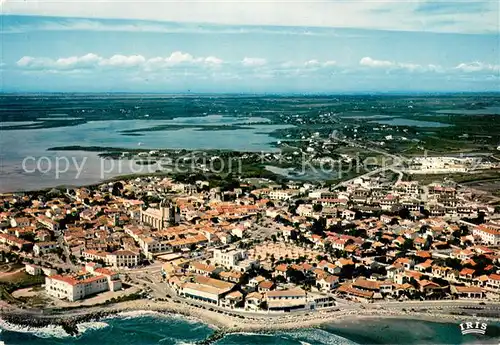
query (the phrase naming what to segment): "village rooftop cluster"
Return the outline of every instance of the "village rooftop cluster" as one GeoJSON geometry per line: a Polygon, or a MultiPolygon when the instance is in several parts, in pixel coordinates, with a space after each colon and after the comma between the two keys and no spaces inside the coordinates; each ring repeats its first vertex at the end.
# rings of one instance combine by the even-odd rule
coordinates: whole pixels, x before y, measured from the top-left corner
{"type": "Polygon", "coordinates": [[[143,177],[106,183],[97,186],[41,192],[5,194],[1,196],[1,226],[0,239],[2,260],[23,262],[27,273],[36,276],[46,275],[43,293],[53,305],[58,299],[70,302],[85,300],[104,292],[114,294],[123,293],[130,285],[176,298],[226,309],[257,312],[283,312],[335,308],[339,300],[351,303],[379,300],[480,299],[498,300],[500,291],[500,210],[490,205],[489,194],[448,181],[423,185],[413,181],[392,181],[379,174],[353,179],[339,187],[324,187],[319,184],[291,182],[280,185],[264,178],[236,179],[237,183],[225,188],[215,187],[207,179],[189,183],[162,177],[143,177]],[[159,268],[157,275],[140,278],[138,274],[159,268]]]}

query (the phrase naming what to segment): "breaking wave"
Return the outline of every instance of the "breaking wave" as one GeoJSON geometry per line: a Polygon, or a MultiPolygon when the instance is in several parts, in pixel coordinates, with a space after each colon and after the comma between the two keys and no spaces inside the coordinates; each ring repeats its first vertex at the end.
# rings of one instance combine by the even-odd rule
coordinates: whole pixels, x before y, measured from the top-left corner
{"type": "Polygon", "coordinates": [[[138,310],[136,311],[126,311],[118,313],[114,315],[109,316],[108,318],[113,318],[117,317],[125,319],[129,319],[148,316],[149,317],[163,317],[166,315],[164,314],[156,311],[146,310],[138,310]]]}
{"type": "MultiPolygon", "coordinates": [[[[35,327],[19,325],[9,323],[2,319],[0,319],[0,331],[3,330],[20,333],[27,333],[31,334],[40,338],[56,338],[61,339],[71,337],[61,326],[54,325],[50,325],[42,327],[35,327]]],[[[98,330],[105,328],[109,326],[106,322],[84,322],[77,324],[77,326],[79,333],[78,337],[88,331],[98,330]]]]}
{"type": "Polygon", "coordinates": [[[358,345],[356,343],[338,335],[333,334],[323,330],[315,328],[316,329],[306,329],[287,332],[283,331],[271,332],[265,332],[261,333],[257,332],[238,332],[226,334],[220,342],[224,343],[224,338],[230,338],[236,336],[253,336],[264,337],[279,338],[286,340],[300,343],[302,345],[312,345],[310,343],[326,345],[358,345]]]}
{"type": "Polygon", "coordinates": [[[103,329],[109,327],[109,324],[108,324],[104,322],[94,321],[96,322],[85,322],[77,324],[77,328],[80,334],[83,334],[88,331],[91,331],[103,329]]]}
{"type": "Polygon", "coordinates": [[[108,316],[108,319],[116,318],[120,318],[126,320],[143,317],[163,318],[174,319],[185,322],[195,324],[200,324],[200,326],[207,326],[213,328],[211,325],[207,324],[194,316],[183,315],[173,312],[161,312],[149,310],[138,310],[136,311],[128,311],[120,312],[116,314],[108,316]]]}
{"type": "Polygon", "coordinates": [[[341,336],[331,333],[321,329],[316,328],[314,329],[307,329],[299,330],[287,333],[278,333],[285,337],[299,341],[302,345],[306,345],[310,342],[313,342],[321,344],[336,345],[357,345],[357,343],[350,340],[341,336]]]}
{"type": "Polygon", "coordinates": [[[64,331],[64,329],[60,326],[51,325],[42,327],[34,327],[18,325],[13,324],[9,323],[2,319],[0,319],[0,329],[9,331],[13,332],[24,333],[29,333],[34,335],[40,338],[65,338],[70,336],[64,331]]]}

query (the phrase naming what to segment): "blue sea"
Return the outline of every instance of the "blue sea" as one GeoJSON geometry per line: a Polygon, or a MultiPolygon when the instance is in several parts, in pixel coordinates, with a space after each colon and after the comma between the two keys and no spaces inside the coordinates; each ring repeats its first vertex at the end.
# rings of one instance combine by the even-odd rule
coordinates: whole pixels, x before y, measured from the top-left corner
{"type": "MultiPolygon", "coordinates": [[[[292,331],[279,331],[267,334],[251,333],[239,333],[229,334],[214,343],[218,345],[305,345],[366,344],[499,344],[500,324],[489,324],[486,335],[470,335],[462,336],[457,323],[445,323],[399,319],[347,321],[312,329],[299,329],[292,331]]],[[[97,322],[83,323],[79,325],[80,335],[73,337],[69,336],[59,327],[48,327],[41,329],[31,329],[1,323],[0,344],[11,345],[53,345],[57,344],[108,345],[139,345],[168,344],[184,345],[193,344],[206,338],[216,330],[205,324],[178,316],[153,313],[142,313],[125,313],[97,322]]]]}

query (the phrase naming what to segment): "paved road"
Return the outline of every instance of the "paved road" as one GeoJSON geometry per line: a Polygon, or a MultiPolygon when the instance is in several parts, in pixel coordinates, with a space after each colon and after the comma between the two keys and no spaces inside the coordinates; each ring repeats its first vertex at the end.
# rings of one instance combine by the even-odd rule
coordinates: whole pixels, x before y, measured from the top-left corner
{"type": "Polygon", "coordinates": [[[120,269],[119,272],[121,273],[130,274],[128,275],[143,273],[157,273],[161,271],[161,268],[163,264],[163,262],[159,261],[155,261],[153,264],[143,267],[131,269],[120,269]]]}
{"type": "Polygon", "coordinates": [[[398,183],[402,180],[403,176],[403,172],[397,168],[407,159],[404,157],[392,154],[382,150],[370,147],[365,146],[358,143],[352,142],[348,140],[336,139],[336,140],[362,148],[367,150],[373,152],[392,158],[392,163],[388,166],[376,169],[367,173],[339,183],[331,188],[334,189],[344,186],[359,178],[372,176],[381,172],[385,171],[390,170],[398,174],[398,178],[396,183],[398,183]]]}

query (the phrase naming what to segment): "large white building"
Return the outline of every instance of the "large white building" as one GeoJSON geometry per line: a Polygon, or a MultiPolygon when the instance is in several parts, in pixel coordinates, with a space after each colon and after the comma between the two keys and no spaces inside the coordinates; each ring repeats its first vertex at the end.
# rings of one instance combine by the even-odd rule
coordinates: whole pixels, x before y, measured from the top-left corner
{"type": "Polygon", "coordinates": [[[494,224],[481,224],[483,225],[476,226],[473,230],[473,236],[479,237],[483,243],[493,245],[499,245],[500,243],[500,226],[498,226],[494,224]]]}
{"type": "Polygon", "coordinates": [[[468,172],[478,160],[472,157],[455,157],[439,156],[437,157],[429,156],[423,157],[416,157],[411,160],[409,169],[405,172],[412,174],[431,174],[459,172],[468,172]]]}
{"type": "Polygon", "coordinates": [[[11,227],[26,227],[30,226],[31,222],[30,222],[29,218],[25,217],[20,217],[16,218],[12,218],[10,221],[11,227]]]}
{"type": "Polygon", "coordinates": [[[275,200],[289,200],[298,194],[299,194],[299,190],[289,189],[287,190],[271,190],[269,193],[269,198],[275,200]]]}
{"type": "Polygon", "coordinates": [[[312,217],[314,212],[313,210],[313,206],[309,204],[302,204],[298,206],[296,211],[299,216],[310,217],[312,217]]]}
{"type": "Polygon", "coordinates": [[[104,268],[97,267],[98,265],[94,263],[86,264],[85,271],[77,274],[67,275],[53,275],[45,278],[45,289],[48,294],[59,299],[66,299],[70,301],[74,301],[82,299],[90,295],[93,295],[105,291],[116,291],[121,289],[121,282],[117,273],[104,268]]]}
{"type": "Polygon", "coordinates": [[[231,250],[225,249],[213,249],[213,264],[214,264],[226,267],[227,269],[231,269],[238,266],[238,263],[243,260],[247,257],[246,251],[242,250],[230,249],[231,250]]]}
{"type": "Polygon", "coordinates": [[[150,237],[148,237],[138,242],[142,250],[143,249],[144,253],[147,257],[151,257],[152,254],[161,253],[167,252],[171,247],[169,244],[169,241],[165,240],[158,240],[154,238],[150,237]]]}
{"type": "Polygon", "coordinates": [[[414,197],[418,197],[419,195],[419,185],[418,181],[399,181],[395,186],[395,187],[398,191],[403,193],[408,196],[414,197]]]}
{"type": "Polygon", "coordinates": [[[106,261],[108,265],[118,268],[123,267],[134,267],[138,265],[139,261],[139,254],[128,250],[119,250],[112,253],[106,255],[106,261]]]}
{"type": "Polygon", "coordinates": [[[133,267],[138,265],[140,257],[140,254],[132,251],[126,250],[119,250],[111,253],[107,252],[103,252],[92,250],[85,250],[82,254],[85,259],[96,261],[101,261],[107,265],[112,266],[116,268],[123,267],[133,267]]]}
{"type": "Polygon", "coordinates": [[[283,311],[302,310],[306,308],[307,301],[306,298],[307,295],[305,291],[299,288],[287,290],[280,290],[270,291],[266,292],[265,297],[268,305],[268,309],[272,311],[283,311]]]}

